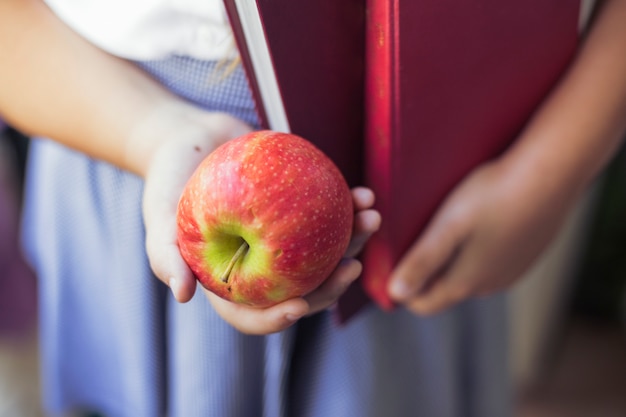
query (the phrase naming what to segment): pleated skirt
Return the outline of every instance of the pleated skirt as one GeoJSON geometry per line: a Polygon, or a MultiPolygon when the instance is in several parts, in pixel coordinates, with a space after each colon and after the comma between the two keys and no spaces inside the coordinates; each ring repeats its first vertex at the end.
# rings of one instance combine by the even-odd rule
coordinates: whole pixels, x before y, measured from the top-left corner
{"type": "MultiPolygon", "coordinates": [[[[23,239],[26,252],[38,275],[39,287],[43,391],[47,415],[56,416],[71,410],[93,410],[107,417],[308,417],[504,417],[511,414],[507,355],[506,300],[501,296],[467,302],[447,312],[423,319],[400,309],[387,314],[372,306],[341,327],[329,311],[304,319],[284,332],[263,337],[243,335],[229,326],[214,311],[200,290],[188,304],[178,304],[150,271],[144,248],[144,231],[141,214],[142,179],[102,162],[96,161],[44,138],[32,140],[28,169],[23,222],[23,239]]],[[[214,82],[215,62],[202,62],[181,56],[160,61],[136,63],[176,93],[208,110],[226,111],[256,126],[257,120],[245,76],[240,67],[220,83],[214,82]]]]}

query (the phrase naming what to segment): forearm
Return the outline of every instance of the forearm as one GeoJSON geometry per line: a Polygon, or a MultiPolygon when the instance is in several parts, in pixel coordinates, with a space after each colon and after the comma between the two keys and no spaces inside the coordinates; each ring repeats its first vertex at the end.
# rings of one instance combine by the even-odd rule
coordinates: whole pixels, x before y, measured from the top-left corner
{"type": "Polygon", "coordinates": [[[608,0],[604,5],[569,71],[538,111],[522,134],[517,143],[503,158],[504,165],[508,167],[515,186],[530,186],[530,196],[550,196],[565,203],[576,197],[597,175],[618,149],[626,129],[626,0],[608,0]]]}
{"type": "Polygon", "coordinates": [[[155,144],[150,142],[149,137],[158,122],[164,130],[173,123],[160,118],[161,114],[176,117],[189,110],[185,103],[175,98],[132,64],[107,54],[87,42],[67,27],[41,1],[27,0],[1,0],[0,5],[0,54],[2,58],[0,68],[0,113],[13,125],[28,134],[46,136],[89,155],[112,163],[124,169],[140,174],[145,172],[145,165],[155,144]]]}

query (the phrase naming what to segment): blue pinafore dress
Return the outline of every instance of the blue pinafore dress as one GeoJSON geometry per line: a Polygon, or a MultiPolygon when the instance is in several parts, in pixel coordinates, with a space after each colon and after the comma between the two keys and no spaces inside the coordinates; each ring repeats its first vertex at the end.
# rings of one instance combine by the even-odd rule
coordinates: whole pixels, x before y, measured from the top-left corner
{"type": "MultiPolygon", "coordinates": [[[[42,378],[46,416],[57,416],[72,410],[91,410],[108,417],[507,417],[510,400],[506,346],[507,340],[505,302],[501,296],[467,303],[432,318],[419,318],[402,309],[386,314],[371,305],[343,327],[338,325],[329,311],[306,318],[284,332],[263,337],[243,335],[229,326],[214,311],[200,290],[188,304],[176,303],[166,288],[152,275],[144,249],[144,231],[141,214],[142,180],[137,177],[42,138],[32,142],[27,180],[23,232],[25,249],[39,276],[42,378]]],[[[226,111],[254,125],[257,121],[245,76],[240,67],[221,83],[206,83],[216,64],[179,56],[160,61],[137,63],[174,92],[208,110],[226,111]]]]}

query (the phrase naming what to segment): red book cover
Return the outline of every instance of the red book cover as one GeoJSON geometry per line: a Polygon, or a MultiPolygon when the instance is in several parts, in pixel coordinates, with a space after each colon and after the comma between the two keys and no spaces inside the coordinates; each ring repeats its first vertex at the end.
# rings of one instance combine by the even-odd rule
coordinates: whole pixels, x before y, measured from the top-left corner
{"type": "Polygon", "coordinates": [[[365,0],[224,0],[227,12],[250,84],[263,127],[281,131],[290,131],[312,141],[339,166],[350,185],[362,184],[363,140],[363,116],[365,28],[365,0]],[[283,110],[285,115],[276,115],[283,110]]]}
{"type": "Polygon", "coordinates": [[[377,193],[377,206],[383,218],[382,228],[370,241],[365,251],[363,283],[367,293],[382,308],[391,309],[394,305],[387,295],[386,286],[391,270],[419,235],[446,195],[467,174],[480,163],[498,155],[512,142],[567,67],[575,52],[578,39],[579,2],[556,0],[367,0],[366,44],[365,137],[366,182],[377,193]]]}

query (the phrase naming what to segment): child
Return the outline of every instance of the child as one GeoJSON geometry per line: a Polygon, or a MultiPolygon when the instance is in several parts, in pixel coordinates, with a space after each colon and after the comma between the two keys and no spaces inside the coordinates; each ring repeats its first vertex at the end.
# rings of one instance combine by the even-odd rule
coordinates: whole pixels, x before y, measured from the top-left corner
{"type": "Polygon", "coordinates": [[[202,158],[218,145],[256,126],[252,102],[240,67],[219,84],[205,82],[229,51],[220,45],[228,29],[218,1],[145,2],[83,1],[79,7],[62,0],[48,1],[52,10],[36,0],[5,0],[0,3],[0,51],[5,58],[0,69],[0,109],[15,126],[31,134],[53,138],[35,140],[30,158],[24,233],[29,253],[41,281],[43,378],[49,415],[74,409],[95,410],[107,416],[403,416],[504,416],[510,413],[506,365],[504,301],[500,296],[477,300],[470,297],[508,286],[548,241],[563,212],[612,155],[624,130],[626,91],[625,25],[626,1],[607,0],[587,43],[569,74],[536,115],[515,146],[501,158],[478,169],[457,187],[394,273],[389,292],[406,307],[389,314],[370,308],[339,328],[326,311],[360,273],[360,264],[352,258],[379,223],[370,190],[354,188],[356,229],[347,259],[320,289],[302,299],[294,299],[262,311],[230,304],[207,293],[194,295],[195,283],[176,248],[173,216],[182,185],[202,158]],[[427,293],[421,290],[424,282],[443,265],[449,266],[427,293]],[[430,318],[412,314],[438,311],[464,299],[468,301],[430,318]],[[151,274],[170,286],[170,293],[151,274]],[[106,18],[115,15],[115,28],[106,18]]]}

